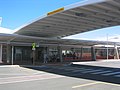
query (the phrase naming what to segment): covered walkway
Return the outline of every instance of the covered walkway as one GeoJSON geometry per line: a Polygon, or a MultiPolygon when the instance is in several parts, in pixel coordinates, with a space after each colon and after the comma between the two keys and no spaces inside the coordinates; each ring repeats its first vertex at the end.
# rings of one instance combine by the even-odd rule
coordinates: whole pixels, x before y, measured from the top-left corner
{"type": "Polygon", "coordinates": [[[104,59],[109,59],[109,54],[113,56],[111,57],[114,58],[113,54],[117,56],[114,57],[119,57],[119,51],[117,50],[120,43],[112,42],[95,41],[81,40],[61,39],[63,37],[76,34],[90,31],[107,27],[115,26],[120,25],[120,0],[84,0],[86,1],[79,2],[72,5],[66,6],[53,11],[49,12],[44,16],[30,22],[20,27],[15,30],[14,34],[0,34],[0,62],[4,62],[14,64],[16,60],[17,65],[21,63],[19,62],[32,62],[34,65],[36,61],[41,62],[42,62],[46,63],[46,59],[48,58],[52,60],[62,62],[66,60],[71,60],[69,61],[77,60],[79,61],[83,59],[84,60],[96,60],[96,54],[99,55],[104,56],[104,59]],[[107,45],[112,45],[115,47],[113,48],[107,48],[105,47],[101,49],[103,50],[94,50],[97,49],[93,46],[98,44],[107,45]],[[32,43],[36,43],[35,44],[34,48],[32,48],[32,43]],[[113,53],[108,53],[110,51],[113,53]],[[54,57],[55,59],[52,58],[54,57]]]}

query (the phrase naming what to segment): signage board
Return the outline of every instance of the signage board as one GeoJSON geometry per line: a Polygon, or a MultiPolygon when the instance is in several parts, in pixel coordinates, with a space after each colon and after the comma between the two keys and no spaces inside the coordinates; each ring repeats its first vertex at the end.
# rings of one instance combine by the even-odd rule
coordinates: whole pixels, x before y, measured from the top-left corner
{"type": "Polygon", "coordinates": [[[59,8],[59,9],[52,11],[48,13],[47,14],[47,15],[51,15],[62,11],[65,9],[63,8],[59,8]]]}

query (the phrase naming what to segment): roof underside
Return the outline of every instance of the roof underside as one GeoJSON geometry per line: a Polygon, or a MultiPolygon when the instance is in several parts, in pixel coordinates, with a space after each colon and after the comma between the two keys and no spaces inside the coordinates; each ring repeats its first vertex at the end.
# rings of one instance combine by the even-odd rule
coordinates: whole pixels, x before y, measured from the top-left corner
{"type": "MultiPolygon", "coordinates": [[[[87,46],[91,46],[100,44],[105,45],[109,44],[110,45],[114,45],[115,43],[116,42],[111,42],[101,41],[97,41],[83,40],[79,40],[65,39],[54,39],[48,38],[34,37],[21,35],[11,34],[0,34],[0,43],[7,44],[14,44],[21,45],[19,44],[23,45],[21,44],[26,45],[28,45],[28,43],[31,47],[31,43],[36,42],[34,43],[39,43],[41,46],[41,44],[45,44],[50,45],[48,44],[57,45],[55,46],[60,45],[76,45],[87,46]]],[[[116,45],[120,45],[120,43],[116,43],[116,45]]]]}
{"type": "Polygon", "coordinates": [[[64,11],[59,12],[51,15],[46,16],[35,21],[20,28],[15,32],[16,34],[32,36],[43,37],[47,37],[45,38],[52,37],[63,37],[80,33],[85,32],[102,28],[113,26],[120,25],[120,0],[87,0],[90,1],[96,1],[95,3],[82,5],[81,4],[80,2],[78,6],[77,4],[77,8],[76,6],[72,5],[74,7],[64,7],[64,11]],[[97,2],[98,1],[100,2],[97,2]]]}

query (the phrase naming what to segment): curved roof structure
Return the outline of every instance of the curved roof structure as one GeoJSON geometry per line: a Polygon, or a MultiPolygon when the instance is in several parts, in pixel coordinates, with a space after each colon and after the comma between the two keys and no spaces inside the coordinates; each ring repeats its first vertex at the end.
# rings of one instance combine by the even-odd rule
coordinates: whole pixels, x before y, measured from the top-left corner
{"type": "Polygon", "coordinates": [[[44,17],[40,18],[20,27],[21,28],[16,29],[16,34],[23,35],[33,36],[51,38],[63,37],[71,35],[80,33],[85,32],[102,28],[113,26],[120,25],[120,0],[84,0],[84,1],[77,3],[75,3],[75,4],[60,8],[51,12],[48,12],[44,17]]]}

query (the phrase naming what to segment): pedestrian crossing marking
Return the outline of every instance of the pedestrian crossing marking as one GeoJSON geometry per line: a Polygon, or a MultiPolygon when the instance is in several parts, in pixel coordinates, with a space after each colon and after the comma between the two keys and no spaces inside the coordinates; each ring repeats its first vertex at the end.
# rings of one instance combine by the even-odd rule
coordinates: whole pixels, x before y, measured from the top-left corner
{"type": "Polygon", "coordinates": [[[96,72],[91,74],[100,74],[112,72],[113,71],[104,71],[102,72],[96,72]]]}
{"type": "Polygon", "coordinates": [[[120,73],[119,75],[113,75],[116,77],[120,77],[120,73]]]}
{"type": "Polygon", "coordinates": [[[110,69],[106,68],[108,69],[104,68],[91,68],[81,67],[83,68],[79,67],[81,68],[77,67],[53,67],[53,69],[56,69],[65,71],[67,72],[63,72],[65,73],[68,72],[66,73],[70,73],[74,75],[87,74],[87,73],[90,74],[94,74],[107,76],[118,77],[120,77],[120,71],[117,70],[119,69],[112,70],[114,69],[110,69]]]}
{"type": "Polygon", "coordinates": [[[105,76],[110,75],[120,74],[120,72],[114,72],[110,73],[102,74],[103,75],[107,75],[105,76]]]}
{"type": "Polygon", "coordinates": [[[82,69],[80,70],[75,70],[71,72],[79,72],[92,70],[94,69],[82,69]]]}
{"type": "Polygon", "coordinates": [[[90,71],[86,71],[81,73],[89,73],[93,72],[104,71],[102,70],[94,70],[90,71]]]}

